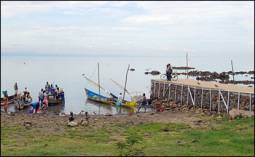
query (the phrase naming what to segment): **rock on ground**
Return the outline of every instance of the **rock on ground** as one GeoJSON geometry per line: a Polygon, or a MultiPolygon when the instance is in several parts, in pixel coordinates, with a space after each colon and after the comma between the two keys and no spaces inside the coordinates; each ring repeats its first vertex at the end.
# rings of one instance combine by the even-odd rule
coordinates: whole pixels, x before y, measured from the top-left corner
{"type": "Polygon", "coordinates": [[[235,109],[233,109],[229,111],[229,115],[230,119],[234,119],[238,117],[250,117],[254,116],[254,112],[250,111],[241,110],[235,109]]]}

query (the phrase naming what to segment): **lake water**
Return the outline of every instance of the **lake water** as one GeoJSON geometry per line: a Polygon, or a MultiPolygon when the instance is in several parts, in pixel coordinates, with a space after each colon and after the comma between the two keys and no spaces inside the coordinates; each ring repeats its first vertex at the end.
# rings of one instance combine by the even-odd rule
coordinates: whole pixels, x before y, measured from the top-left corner
{"type": "MultiPolygon", "coordinates": [[[[64,89],[65,95],[65,105],[60,107],[51,107],[52,110],[56,109],[68,113],[71,111],[78,113],[82,110],[94,113],[92,112],[103,114],[107,113],[116,114],[116,109],[111,106],[95,104],[87,101],[84,87],[96,91],[98,91],[97,87],[87,81],[82,75],[83,73],[89,78],[97,82],[97,62],[100,66],[100,85],[116,95],[124,91],[110,80],[112,79],[124,86],[125,76],[128,65],[130,63],[130,68],[134,68],[136,71],[129,71],[128,75],[127,88],[131,94],[140,93],[146,93],[146,96],[149,97],[150,89],[150,83],[151,79],[159,78],[159,76],[145,75],[144,72],[148,70],[158,70],[162,73],[165,73],[165,66],[167,63],[171,63],[175,66],[185,66],[185,57],[168,58],[166,57],[91,57],[79,56],[72,57],[54,56],[1,56],[1,91],[7,90],[9,95],[13,95],[14,91],[13,87],[15,82],[18,82],[19,90],[23,91],[26,86],[31,93],[34,100],[37,99],[39,90],[45,86],[46,81],[55,84],[64,89]]],[[[189,65],[195,67],[199,70],[210,70],[219,72],[231,70],[228,65],[223,64],[216,64],[219,66],[211,66],[212,61],[206,61],[198,59],[192,59],[193,63],[189,65]]],[[[253,69],[245,66],[242,70],[246,71],[253,69]]],[[[130,100],[130,96],[126,95],[127,100],[130,100]]],[[[128,112],[127,110],[123,110],[124,114],[128,112]]],[[[14,108],[10,106],[10,111],[14,108]]],[[[102,91],[101,89],[102,94],[106,94],[102,91]]]]}

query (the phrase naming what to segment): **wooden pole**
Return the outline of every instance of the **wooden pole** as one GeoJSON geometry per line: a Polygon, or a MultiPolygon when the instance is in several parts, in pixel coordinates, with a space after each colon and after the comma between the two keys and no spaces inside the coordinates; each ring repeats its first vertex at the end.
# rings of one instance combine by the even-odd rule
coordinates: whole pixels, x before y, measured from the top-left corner
{"type": "MultiPolygon", "coordinates": [[[[99,62],[98,65],[98,81],[99,89],[98,87],[99,94],[100,96],[100,76],[99,72],[100,74],[99,67],[99,62]]],[[[99,106],[99,115],[100,113],[100,104],[99,106]]],[[[101,100],[101,97],[99,97],[99,100],[101,100]]]]}
{"type": "Polygon", "coordinates": [[[250,96],[250,100],[249,107],[249,111],[251,111],[251,104],[252,96],[251,95],[253,94],[248,95],[250,96]]]}
{"type": "Polygon", "coordinates": [[[189,85],[187,88],[187,106],[188,104],[189,92],[189,85]]]}
{"type": "Polygon", "coordinates": [[[159,81],[158,85],[159,83],[158,94],[158,98],[160,98],[160,87],[161,85],[159,81]]]}
{"type": "Polygon", "coordinates": [[[194,88],[194,106],[196,106],[195,103],[196,89],[194,86],[194,88]]]}
{"type": "Polygon", "coordinates": [[[220,88],[218,91],[218,112],[219,114],[220,106],[220,88]]]}
{"type": "Polygon", "coordinates": [[[163,100],[165,96],[165,81],[164,83],[163,86],[164,84],[163,91],[163,100]]]}
{"type": "Polygon", "coordinates": [[[202,91],[201,96],[201,108],[202,110],[203,100],[203,87],[202,89],[201,93],[202,91]]]}
{"type": "Polygon", "coordinates": [[[156,88],[156,82],[154,80],[154,90],[153,88],[154,92],[153,95],[155,99],[156,95],[156,90],[155,92],[156,88]]]}
{"type": "Polygon", "coordinates": [[[170,82],[169,87],[168,100],[169,102],[170,100],[170,96],[171,92],[170,94],[171,90],[171,84],[170,82]]]}
{"type": "Polygon", "coordinates": [[[240,92],[238,92],[238,111],[240,108],[240,92]]]}
{"type": "MultiPolygon", "coordinates": [[[[186,67],[188,67],[188,53],[186,53],[186,67]]],[[[186,69],[186,76],[188,80],[188,69],[186,69]]]]}
{"type": "Polygon", "coordinates": [[[175,85],[175,100],[176,102],[176,97],[177,85],[175,85]]]}
{"type": "Polygon", "coordinates": [[[227,101],[228,110],[229,112],[229,108],[230,104],[229,105],[230,101],[229,100],[230,96],[230,92],[228,90],[228,94],[227,101]]]}
{"type": "Polygon", "coordinates": [[[100,96],[100,81],[99,68],[99,62],[98,65],[98,81],[99,89],[98,87],[99,94],[100,96]]]}
{"type": "Polygon", "coordinates": [[[182,102],[183,92],[183,86],[182,84],[181,93],[181,104],[182,106],[182,102]]]}
{"type": "Polygon", "coordinates": [[[234,74],[233,61],[231,60],[232,71],[233,81],[234,84],[234,79],[235,81],[234,76],[236,74],[234,74]]]}
{"type": "Polygon", "coordinates": [[[130,66],[129,64],[126,72],[126,74],[125,83],[123,95],[123,100],[125,100],[125,94],[127,81],[128,72],[130,67],[130,66]]]}
{"type": "Polygon", "coordinates": [[[228,114],[228,105],[225,101],[224,97],[221,91],[219,89],[219,91],[222,101],[226,108],[228,114]]]}
{"type": "Polygon", "coordinates": [[[209,92],[210,94],[210,104],[209,102],[210,106],[210,110],[211,112],[212,105],[211,104],[212,100],[211,96],[212,98],[211,88],[209,92]]]}

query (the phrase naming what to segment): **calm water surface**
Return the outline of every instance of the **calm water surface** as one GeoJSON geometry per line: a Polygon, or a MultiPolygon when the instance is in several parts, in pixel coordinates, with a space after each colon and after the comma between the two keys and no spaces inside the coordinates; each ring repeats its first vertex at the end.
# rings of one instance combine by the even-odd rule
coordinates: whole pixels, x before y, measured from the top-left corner
{"type": "MultiPolygon", "coordinates": [[[[71,111],[78,113],[82,110],[94,113],[92,112],[103,114],[107,113],[116,114],[116,109],[111,106],[97,104],[87,101],[87,100],[84,88],[88,88],[95,91],[98,91],[97,87],[87,81],[81,74],[84,74],[91,79],[97,82],[97,64],[99,61],[100,67],[100,84],[106,89],[117,95],[124,91],[110,80],[112,79],[124,86],[125,76],[126,71],[129,63],[131,68],[135,68],[135,71],[129,71],[128,77],[127,88],[132,94],[139,93],[146,93],[148,98],[150,91],[150,81],[159,77],[160,76],[145,75],[144,72],[148,70],[158,70],[162,73],[165,73],[165,64],[170,63],[177,66],[181,66],[185,65],[185,58],[166,58],[144,57],[67,57],[51,57],[11,56],[1,56],[1,91],[7,90],[9,95],[13,95],[14,91],[13,87],[15,82],[18,82],[19,90],[23,91],[26,86],[30,92],[34,100],[37,99],[39,90],[45,86],[46,80],[55,85],[56,84],[64,89],[65,93],[65,106],[51,107],[50,110],[63,111],[67,113],[71,111]]],[[[208,70],[205,62],[197,62],[201,64],[196,64],[190,65],[202,70],[208,70]]],[[[211,69],[219,72],[224,71],[228,71],[227,65],[226,68],[219,67],[218,69],[211,69]]],[[[126,95],[127,100],[131,99],[130,95],[126,95]]],[[[14,110],[14,107],[10,105],[10,110],[14,110]]],[[[128,112],[127,110],[123,110],[124,114],[128,112]]],[[[102,91],[103,94],[106,94],[102,91]]]]}

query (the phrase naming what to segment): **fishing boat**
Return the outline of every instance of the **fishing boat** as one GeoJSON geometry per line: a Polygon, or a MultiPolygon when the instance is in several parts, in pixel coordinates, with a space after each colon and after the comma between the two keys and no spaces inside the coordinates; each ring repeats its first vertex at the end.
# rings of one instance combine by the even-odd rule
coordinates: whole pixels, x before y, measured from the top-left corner
{"type": "MultiPolygon", "coordinates": [[[[86,88],[85,87],[85,91],[87,95],[87,98],[88,100],[100,103],[110,105],[115,105],[116,103],[116,99],[115,97],[113,98],[103,96],[96,93],[86,88]]],[[[132,109],[137,106],[137,103],[133,101],[128,101],[124,100],[123,103],[123,105],[121,106],[128,108],[132,108],[132,109]]]]}
{"type": "MultiPolygon", "coordinates": [[[[98,83],[95,82],[90,79],[83,74],[83,75],[87,81],[88,80],[91,83],[97,86],[98,88],[98,93],[96,93],[86,88],[85,89],[85,90],[87,97],[88,100],[104,104],[113,105],[115,105],[118,98],[117,96],[116,96],[112,93],[106,90],[100,85],[99,72],[99,62],[98,65],[98,83]],[[110,95],[110,97],[107,97],[100,94],[101,89],[102,90],[106,92],[106,93],[110,95]]],[[[137,106],[137,103],[133,101],[130,102],[130,101],[123,100],[123,102],[122,106],[125,107],[133,109],[137,106]]]]}
{"type": "Polygon", "coordinates": [[[51,105],[55,105],[62,104],[63,103],[65,99],[64,98],[64,92],[62,92],[58,95],[60,96],[57,98],[52,95],[48,95],[48,101],[49,107],[51,105]]]}
{"type": "Polygon", "coordinates": [[[95,102],[106,104],[113,105],[114,103],[113,99],[111,98],[106,97],[96,93],[86,88],[85,87],[85,91],[88,99],[95,102]]]}
{"type": "MultiPolygon", "coordinates": [[[[13,103],[16,97],[15,93],[14,95],[8,96],[8,104],[9,104],[13,103]]],[[[1,106],[5,105],[4,104],[4,98],[1,98],[1,106]]]]}
{"type": "Polygon", "coordinates": [[[15,108],[21,110],[26,108],[30,106],[31,106],[32,98],[30,101],[26,102],[25,102],[21,100],[17,100],[15,103],[15,108]]]}

